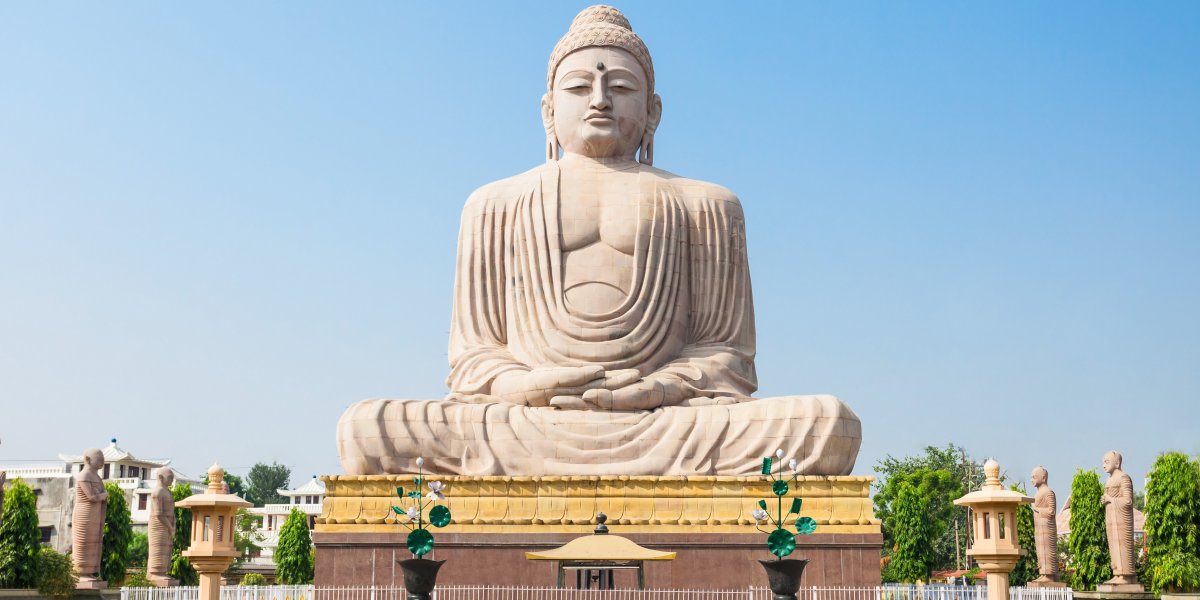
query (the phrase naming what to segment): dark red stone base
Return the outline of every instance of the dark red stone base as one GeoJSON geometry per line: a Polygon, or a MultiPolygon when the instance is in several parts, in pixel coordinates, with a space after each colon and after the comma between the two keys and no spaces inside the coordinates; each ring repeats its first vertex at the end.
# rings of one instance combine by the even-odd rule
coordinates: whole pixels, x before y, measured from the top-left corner
{"type": "MultiPolygon", "coordinates": [[[[688,533],[684,534],[647,533],[624,536],[645,547],[678,553],[674,561],[650,561],[645,566],[647,588],[674,589],[735,589],[766,585],[766,574],[756,560],[769,559],[765,535],[688,533]]],[[[579,536],[575,534],[436,533],[435,551],[424,558],[447,560],[438,577],[438,585],[481,585],[554,587],[556,580],[556,562],[525,560],[524,552],[557,547],[579,536]]],[[[317,532],[312,535],[316,550],[315,585],[324,586],[404,585],[397,561],[412,557],[404,546],[405,532],[389,533],[317,532]]],[[[797,537],[799,547],[788,558],[809,559],[802,586],[879,586],[881,534],[816,534],[797,537]]],[[[636,576],[633,572],[616,571],[616,587],[636,588],[636,576]]],[[[567,585],[573,588],[575,576],[568,574],[567,585]]]]}

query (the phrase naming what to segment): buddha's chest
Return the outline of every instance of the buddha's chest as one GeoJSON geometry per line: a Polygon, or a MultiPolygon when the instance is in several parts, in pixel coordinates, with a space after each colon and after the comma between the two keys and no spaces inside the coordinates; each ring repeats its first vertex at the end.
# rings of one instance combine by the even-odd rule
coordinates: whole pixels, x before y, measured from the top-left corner
{"type": "Polygon", "coordinates": [[[641,236],[648,236],[654,213],[650,198],[642,198],[636,175],[609,174],[604,177],[563,178],[559,192],[559,223],[565,295],[568,305],[580,312],[598,314],[615,309],[626,299],[635,275],[634,253],[641,236]]]}

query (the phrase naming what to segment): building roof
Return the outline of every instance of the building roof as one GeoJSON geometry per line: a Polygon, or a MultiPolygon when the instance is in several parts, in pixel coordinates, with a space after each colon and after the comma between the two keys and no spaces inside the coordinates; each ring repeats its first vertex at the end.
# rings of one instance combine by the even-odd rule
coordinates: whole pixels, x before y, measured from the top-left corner
{"type": "MultiPolygon", "coordinates": [[[[112,438],[111,443],[102,449],[103,456],[106,463],[129,462],[136,463],[158,467],[164,467],[170,464],[171,459],[146,459],[138,458],[118,446],[116,438],[112,438]]],[[[59,454],[60,459],[69,464],[77,464],[83,462],[83,455],[75,455],[59,454]]]]}
{"type": "Polygon", "coordinates": [[[276,491],[281,495],[288,496],[311,495],[324,495],[326,491],[325,483],[319,479],[314,475],[309,481],[293,490],[279,489],[276,491]]]}

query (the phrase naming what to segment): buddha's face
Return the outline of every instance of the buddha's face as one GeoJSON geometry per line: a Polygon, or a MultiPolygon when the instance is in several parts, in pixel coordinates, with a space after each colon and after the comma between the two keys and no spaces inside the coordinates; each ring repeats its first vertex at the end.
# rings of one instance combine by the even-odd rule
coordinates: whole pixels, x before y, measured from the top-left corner
{"type": "Polygon", "coordinates": [[[1035,487],[1039,487],[1047,482],[1047,474],[1044,469],[1038,468],[1033,471],[1031,475],[1031,481],[1035,487]]]}
{"type": "Polygon", "coordinates": [[[1118,468],[1120,467],[1120,458],[1113,452],[1109,452],[1104,456],[1103,467],[1106,473],[1111,474],[1118,468]]]}
{"type": "Polygon", "coordinates": [[[556,69],[551,92],[554,131],[565,152],[596,158],[632,158],[640,146],[648,122],[650,101],[645,72],[635,58],[625,50],[609,47],[588,47],[572,52],[561,61],[556,69]]]}

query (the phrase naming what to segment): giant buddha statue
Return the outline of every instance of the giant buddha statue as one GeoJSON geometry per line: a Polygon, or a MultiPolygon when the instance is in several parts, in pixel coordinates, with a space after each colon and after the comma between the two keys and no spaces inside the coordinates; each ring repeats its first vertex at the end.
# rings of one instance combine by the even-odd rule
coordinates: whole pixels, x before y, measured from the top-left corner
{"type": "Polygon", "coordinates": [[[802,474],[845,475],[852,470],[862,437],[859,419],[845,404],[829,394],[756,398],[755,328],[742,205],[732,192],[718,185],[683,177],[653,167],[655,134],[662,114],[650,53],[622,13],[606,5],[582,10],[551,53],[541,111],[546,133],[545,162],[529,171],[481,187],[470,196],[461,216],[449,351],[449,396],[440,400],[368,400],[351,405],[339,421],[337,439],[344,470],[353,475],[415,472],[415,458],[423,456],[426,471],[464,475],[747,475],[760,472],[763,457],[782,449],[802,474]]]}

